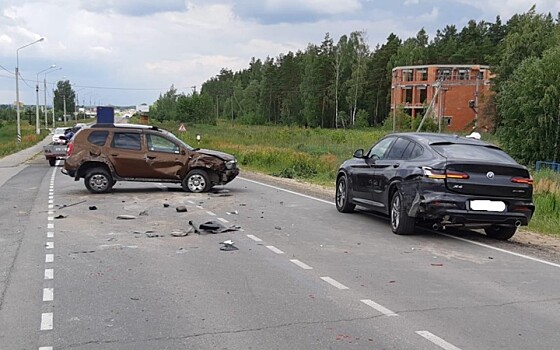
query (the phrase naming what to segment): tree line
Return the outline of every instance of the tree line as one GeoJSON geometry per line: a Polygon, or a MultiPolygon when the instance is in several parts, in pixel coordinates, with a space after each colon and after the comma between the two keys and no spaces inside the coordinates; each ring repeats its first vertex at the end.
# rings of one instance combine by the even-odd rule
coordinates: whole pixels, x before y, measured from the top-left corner
{"type": "Polygon", "coordinates": [[[253,124],[273,124],[328,128],[366,127],[382,125],[390,116],[391,75],[393,67],[409,65],[450,64],[488,64],[496,75],[492,85],[495,94],[491,95],[480,115],[489,119],[503,146],[520,161],[529,164],[537,160],[558,160],[558,145],[560,130],[560,15],[538,13],[534,5],[527,12],[513,15],[505,24],[498,15],[494,22],[470,20],[462,29],[450,24],[437,31],[431,40],[422,27],[415,36],[403,40],[393,33],[389,34],[385,42],[372,49],[367,45],[367,33],[359,30],[340,37],[336,43],[328,32],[320,44],[308,44],[305,50],[284,53],[275,58],[251,59],[247,68],[234,72],[226,67],[203,84],[200,93],[195,92],[191,95],[178,94],[173,87],[159,98],[150,110],[158,120],[179,120],[187,122],[213,123],[218,119],[230,119],[238,123],[253,124]]]}

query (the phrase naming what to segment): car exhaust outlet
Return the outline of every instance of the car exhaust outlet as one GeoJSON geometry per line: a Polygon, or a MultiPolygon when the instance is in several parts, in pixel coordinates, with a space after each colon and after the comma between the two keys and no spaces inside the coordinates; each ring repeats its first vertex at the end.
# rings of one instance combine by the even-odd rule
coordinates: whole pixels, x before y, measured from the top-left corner
{"type": "Polygon", "coordinates": [[[520,227],[522,223],[520,222],[522,221],[518,220],[516,221],[515,222],[515,227],[520,227]]]}
{"type": "Polygon", "coordinates": [[[432,226],[432,228],[434,231],[438,231],[440,229],[440,225],[438,223],[434,223],[432,226]]]}

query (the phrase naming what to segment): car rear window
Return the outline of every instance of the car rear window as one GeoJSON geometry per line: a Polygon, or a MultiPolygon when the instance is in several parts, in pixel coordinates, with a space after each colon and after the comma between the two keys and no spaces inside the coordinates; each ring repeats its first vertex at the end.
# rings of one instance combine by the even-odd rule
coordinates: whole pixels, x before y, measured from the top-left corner
{"type": "Polygon", "coordinates": [[[453,144],[440,144],[432,145],[432,148],[441,155],[446,158],[462,160],[469,160],[474,161],[479,160],[497,162],[516,163],[516,161],[503,151],[499,149],[492,147],[480,145],[460,144],[453,144]]]}
{"type": "Polygon", "coordinates": [[[118,148],[136,150],[141,150],[141,138],[140,140],[141,135],[137,133],[115,133],[113,137],[112,146],[114,148],[118,148]]]}
{"type": "Polygon", "coordinates": [[[108,131],[93,131],[88,137],[88,142],[89,142],[95,145],[102,146],[104,145],[108,136],[108,131]]]}

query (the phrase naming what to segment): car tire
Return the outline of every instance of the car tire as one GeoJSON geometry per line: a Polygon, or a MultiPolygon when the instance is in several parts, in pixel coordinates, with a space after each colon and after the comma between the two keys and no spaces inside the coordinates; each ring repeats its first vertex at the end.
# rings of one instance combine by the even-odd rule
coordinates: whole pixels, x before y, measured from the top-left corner
{"type": "Polygon", "coordinates": [[[55,166],[56,164],[56,158],[48,158],[49,164],[51,166],[55,166]]]}
{"type": "Polygon", "coordinates": [[[201,169],[195,169],[191,170],[183,180],[182,185],[183,190],[189,192],[198,193],[207,192],[212,186],[209,181],[209,177],[206,171],[201,169]]]}
{"type": "Polygon", "coordinates": [[[507,240],[513,236],[516,232],[517,231],[517,227],[513,226],[503,226],[496,225],[485,228],[484,230],[486,234],[489,238],[500,240],[507,240]]]}
{"type": "Polygon", "coordinates": [[[353,212],[355,208],[355,204],[350,202],[348,186],[348,181],[346,175],[343,175],[338,178],[336,186],[335,204],[338,211],[344,213],[348,213],[353,212]]]}
{"type": "Polygon", "coordinates": [[[92,193],[103,193],[107,192],[111,189],[113,185],[113,181],[112,177],[106,169],[100,168],[95,168],[90,170],[84,179],[84,183],[87,189],[92,193]]]}
{"type": "Polygon", "coordinates": [[[415,224],[415,218],[408,216],[408,214],[405,210],[402,204],[402,194],[398,189],[393,195],[391,200],[390,215],[390,220],[391,224],[392,232],[399,235],[410,235],[414,234],[415,224]]]}

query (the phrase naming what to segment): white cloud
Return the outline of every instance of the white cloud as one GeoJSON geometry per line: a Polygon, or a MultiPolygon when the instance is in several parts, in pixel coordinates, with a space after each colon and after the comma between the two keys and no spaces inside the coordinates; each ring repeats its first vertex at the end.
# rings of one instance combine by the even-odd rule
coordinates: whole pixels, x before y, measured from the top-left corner
{"type": "Polygon", "coordinates": [[[500,15],[503,19],[507,19],[517,13],[523,13],[529,10],[534,3],[536,6],[537,12],[550,12],[554,15],[560,12],[560,1],[556,0],[534,0],[530,1],[524,0],[494,0],[490,1],[480,0],[456,0],[457,2],[475,7],[484,13],[493,16],[500,15]]]}
{"type": "Polygon", "coordinates": [[[431,22],[436,21],[439,17],[439,8],[435,7],[433,7],[431,11],[426,13],[424,13],[414,17],[415,20],[421,22],[431,22]]]}
{"type": "Polygon", "coordinates": [[[360,1],[354,0],[341,1],[323,0],[267,0],[263,3],[268,12],[275,12],[287,9],[310,10],[317,13],[329,14],[352,13],[362,8],[360,1]]]}
{"type": "Polygon", "coordinates": [[[404,3],[405,6],[411,5],[415,5],[419,4],[420,1],[418,0],[405,0],[404,3]]]}

